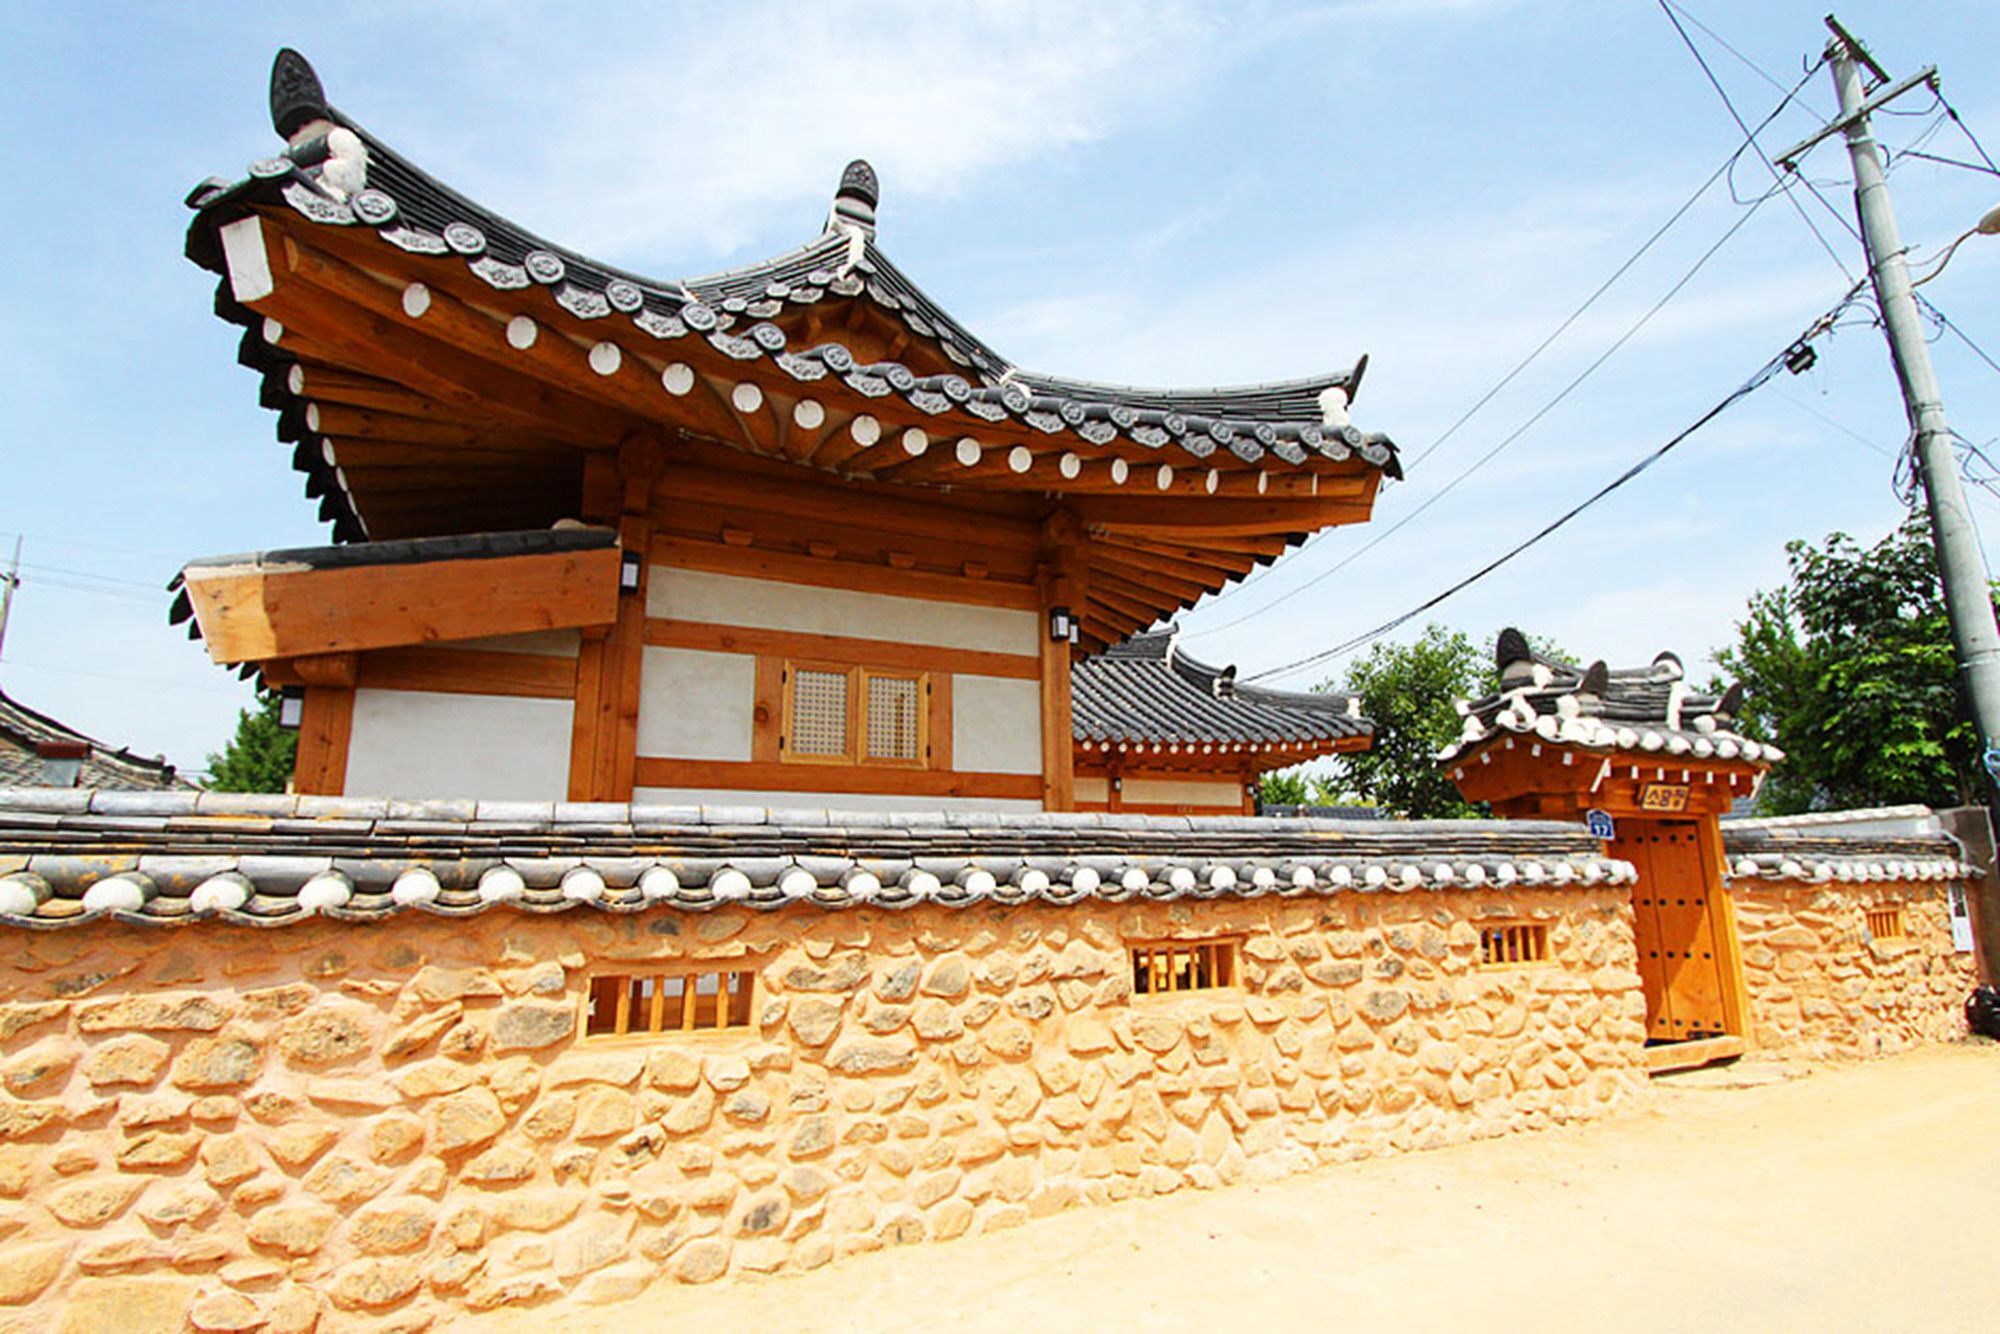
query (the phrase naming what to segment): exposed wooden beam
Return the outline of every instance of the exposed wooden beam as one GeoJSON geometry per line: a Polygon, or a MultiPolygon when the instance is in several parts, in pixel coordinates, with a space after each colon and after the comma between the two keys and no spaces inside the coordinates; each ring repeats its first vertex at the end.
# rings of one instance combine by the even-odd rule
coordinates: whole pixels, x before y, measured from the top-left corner
{"type": "Polygon", "coordinates": [[[1142,535],[1172,534],[1192,542],[1209,533],[1228,535],[1309,532],[1326,526],[1365,521],[1370,507],[1349,501],[1247,499],[1212,497],[1195,504],[1172,498],[1114,497],[1077,497],[1072,506],[1085,522],[1114,530],[1130,530],[1142,535]]]}
{"type": "Polygon", "coordinates": [[[189,567],[183,575],[208,653],[215,662],[232,663],[390,647],[609,623],[617,610],[619,554],[614,548],[535,555],[298,570],[250,564],[189,567]]]}
{"type": "Polygon", "coordinates": [[[899,570],[842,559],[824,559],[664,535],[653,542],[653,559],[660,564],[819,586],[944,601],[1035,610],[1039,606],[1033,586],[996,579],[974,579],[916,570],[899,570]]]}
{"type": "Polygon", "coordinates": [[[1092,592],[1094,596],[1106,590],[1112,591],[1158,615],[1190,603],[1221,586],[1220,580],[1214,585],[1201,585],[1133,570],[1128,567],[1108,565],[1100,562],[1093,567],[1092,592]]]}

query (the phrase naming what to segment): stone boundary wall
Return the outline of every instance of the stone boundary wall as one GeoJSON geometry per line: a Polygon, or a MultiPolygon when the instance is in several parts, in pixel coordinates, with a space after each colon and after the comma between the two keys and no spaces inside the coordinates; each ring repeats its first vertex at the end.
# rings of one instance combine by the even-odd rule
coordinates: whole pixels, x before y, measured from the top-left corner
{"type": "Polygon", "coordinates": [[[315,918],[275,932],[212,922],[175,930],[99,921],[14,935],[0,981],[0,1330],[81,1329],[415,1329],[435,1318],[570,1294],[585,1302],[625,1298],[656,1282],[670,1319],[673,1283],[820,1266],[838,1255],[1007,1227],[1071,1206],[1284,1175],[1325,1164],[1594,1117],[1642,1092],[1643,1011],[1626,889],[1594,885],[1200,901],[754,912],[406,916],[381,924],[315,918]],[[753,1033],[585,1039],[580,1020],[589,971],[709,960],[758,971],[753,1033]],[[1240,940],[1239,987],[1180,996],[1133,996],[1128,943],[1221,936],[1240,940]],[[1507,970],[1478,969],[1478,922],[1522,918],[1549,924],[1550,962],[1507,970]]]}
{"type": "Polygon", "coordinates": [[[1953,950],[1944,884],[1934,881],[1851,883],[1745,879],[1729,884],[1742,948],[1754,1048],[1763,1053],[1818,1059],[1868,1057],[1964,1036],[1963,1004],[1976,983],[1974,955],[1953,950]],[[1902,906],[1906,935],[1877,941],[1867,931],[1868,908],[1902,906]]]}

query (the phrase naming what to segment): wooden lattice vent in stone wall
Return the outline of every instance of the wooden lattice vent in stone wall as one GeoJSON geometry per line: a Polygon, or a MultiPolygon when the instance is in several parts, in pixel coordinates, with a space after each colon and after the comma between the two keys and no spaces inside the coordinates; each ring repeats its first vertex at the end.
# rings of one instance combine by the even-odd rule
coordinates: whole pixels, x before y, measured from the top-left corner
{"type": "Polygon", "coordinates": [[[1887,905],[1866,909],[1867,932],[1872,940],[1900,939],[1907,935],[1903,906],[1899,905],[1887,905]]]}
{"type": "Polygon", "coordinates": [[[1549,959],[1548,927],[1540,923],[1510,923],[1487,926],[1481,929],[1481,968],[1509,968],[1544,963],[1549,959]]]}
{"type": "Polygon", "coordinates": [[[600,974],[590,979],[584,1028],[587,1037],[673,1033],[692,1033],[749,1028],[751,1021],[754,973],[747,971],[694,971],[656,974],[600,974]]]}
{"type": "Polygon", "coordinates": [[[1235,985],[1237,941],[1225,941],[1142,945],[1131,948],[1133,987],[1135,994],[1165,994],[1226,988],[1235,985]]]}

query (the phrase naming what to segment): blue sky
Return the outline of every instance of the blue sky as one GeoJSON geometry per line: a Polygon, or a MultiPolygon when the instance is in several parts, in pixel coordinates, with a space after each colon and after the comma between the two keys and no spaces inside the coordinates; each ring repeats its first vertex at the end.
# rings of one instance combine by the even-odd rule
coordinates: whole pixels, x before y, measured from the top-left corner
{"type": "MultiPolygon", "coordinates": [[[[1372,357],[1354,417],[1417,455],[1579,305],[1738,145],[1740,133],[1657,5],[1459,1],[1217,6],[1107,3],[593,6],[587,23],[557,5],[7,6],[0,62],[0,168],[14,185],[0,220],[0,543],[26,534],[24,579],[0,667],[7,692],[98,736],[198,768],[249,693],[165,622],[164,582],[186,557],[325,540],[226,327],[209,313],[213,279],[181,258],[188,188],[272,151],[264,86],[273,50],[291,43],[314,60],[336,105],[450,183],[555,240],[659,277],[705,272],[769,254],[815,234],[843,163],[867,155],[882,173],[881,240],[900,265],[1005,354],[1039,370],[1138,383],[1230,383],[1304,374],[1372,357]]],[[[1423,600],[1550,519],[1698,416],[1832,304],[1861,266],[1838,144],[1806,163],[1836,212],[1799,193],[1838,262],[1782,197],[1767,201],[1661,313],[1557,407],[1422,516],[1332,576],[1278,603],[1428,497],[1538,410],[1642,315],[1745,211],[1718,185],[1558,343],[1380,500],[1374,524],[1333,533],[1184,619],[1198,654],[1257,672],[1356,634],[1423,600]]],[[[1819,368],[1755,394],[1604,505],[1434,614],[1485,639],[1512,622],[1585,655],[1638,662],[1669,646],[1697,664],[1729,639],[1748,593],[1782,579],[1785,542],[1841,529],[1873,541],[1902,515],[1891,472],[1906,426],[1879,333],[1857,324],[1822,342],[1819,368]]],[[[2000,156],[1999,6],[1843,4],[1840,16],[1898,76],[1934,60],[1964,121],[2000,156]]],[[[1746,119],[1761,121],[1823,46],[1823,0],[1684,5],[1758,68],[1690,28],[1746,119]]],[[[1906,157],[1891,177],[1908,244],[1931,254],[2000,199],[2000,179],[1906,157]]],[[[1972,241],[1925,294],[2000,360],[2000,240],[1972,241]]],[[[2000,436],[2000,376],[1947,334],[1933,349],[1955,427],[1981,444],[2000,436]]],[[[1761,140],[1774,154],[1831,110],[1823,71],[1761,140]]],[[[1908,114],[1879,122],[1891,146],[1915,142],[1933,118],[1908,114]]],[[[1970,159],[1972,147],[1946,124],[1924,151],[1970,159]]],[[[1746,200],[1772,184],[1753,157],[1732,178],[1746,200]]],[[[1977,492],[1976,514],[2000,535],[2000,502],[1977,492]]]]}

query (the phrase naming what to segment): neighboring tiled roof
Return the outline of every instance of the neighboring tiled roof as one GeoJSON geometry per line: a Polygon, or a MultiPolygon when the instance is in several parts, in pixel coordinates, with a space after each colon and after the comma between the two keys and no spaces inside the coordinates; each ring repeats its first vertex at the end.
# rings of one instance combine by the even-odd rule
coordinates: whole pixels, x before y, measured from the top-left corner
{"type": "Polygon", "coordinates": [[[1072,669],[1072,727],[1076,740],[1099,747],[1136,746],[1215,746],[1244,749],[1331,751],[1339,743],[1372,736],[1374,724],[1360,714],[1358,697],[1336,693],[1293,693],[1237,684],[1235,667],[1217,668],[1194,659],[1178,647],[1179,626],[1170,624],[1166,628],[1137,635],[1080,663],[1072,669]]]}
{"type": "Polygon", "coordinates": [[[404,910],[468,916],[505,903],[518,911],[750,908],[1008,904],[1233,897],[1625,883],[1634,872],[1575,825],[1482,821],[1388,823],[1212,817],[784,810],[458,801],[391,801],[205,793],[124,794],[42,789],[0,791],[0,924],[46,928],[104,918],[147,925],[213,921],[272,926],[321,916],[371,922],[404,910]]]}
{"type": "MultiPolygon", "coordinates": [[[[925,415],[958,411],[989,422],[1010,420],[1049,436],[1069,434],[1094,447],[1122,437],[1150,449],[1175,446],[1174,463],[1203,459],[1222,448],[1252,462],[1269,455],[1295,466],[1315,455],[1338,460],[1354,455],[1400,477],[1395,446],[1384,436],[1364,433],[1346,421],[1345,407],[1360,383],[1365,357],[1351,369],[1298,380],[1221,389],[1155,390],[1093,383],[1023,371],[970,333],[896,268],[874,243],[874,210],[880,188],[865,161],[848,166],[822,236],[777,258],[728,272],[683,280],[646,279],[557,246],[473,202],[424,172],[328,104],[316,74],[298,53],[284,50],[272,72],[272,121],[282,135],[319,120],[337,127],[332,133],[251,165],[245,181],[205,180],[187,198],[198,214],[188,233],[187,254],[205,268],[224,274],[219,228],[257,205],[285,205],[318,225],[372,228],[384,242],[411,253],[463,265],[497,291],[544,285],[577,318],[628,320],[655,341],[703,338],[734,359],[769,361],[800,382],[833,376],[870,398],[895,393],[925,415]],[[864,298],[965,372],[922,376],[895,362],[863,365],[838,341],[793,349],[771,318],[788,308],[864,298]]],[[[281,411],[280,438],[300,441],[294,458],[342,542],[366,536],[337,474],[304,422],[309,407],[289,383],[290,358],[274,353],[259,335],[263,318],[235,301],[225,278],[216,291],[217,314],[248,329],[238,358],[265,373],[264,403],[281,411]]]]}
{"type": "Polygon", "coordinates": [[[85,742],[91,749],[82,766],[80,782],[87,787],[147,790],[190,786],[163,757],[146,758],[120,748],[108,746],[18,702],[0,691],[0,786],[35,785],[44,782],[44,762],[35,751],[38,742],[85,742]]]}
{"type": "Polygon", "coordinates": [[[1721,825],[1726,860],[1732,877],[1744,879],[1793,880],[1814,883],[1835,880],[1846,882],[1956,880],[1979,877],[1982,873],[1961,860],[1961,847],[1948,834],[1908,837],[1827,833],[1820,827],[1791,828],[1750,825],[1746,822],[1726,821],[1721,825]]]}
{"type": "Polygon", "coordinates": [[[1742,699],[1740,685],[1719,696],[1696,693],[1685,684],[1682,662],[1671,652],[1660,653],[1648,667],[1610,670],[1601,660],[1581,669],[1536,655],[1520,630],[1509,628],[1501,633],[1495,653],[1502,689],[1481,699],[1458,703],[1465,722],[1460,740],[1444,748],[1438,758],[1446,763],[1500,734],[1531,734],[1543,741],[1595,749],[1652,752],[1705,759],[1777,762],[1785,757],[1777,747],[1755,741],[1731,729],[1742,699]]]}

